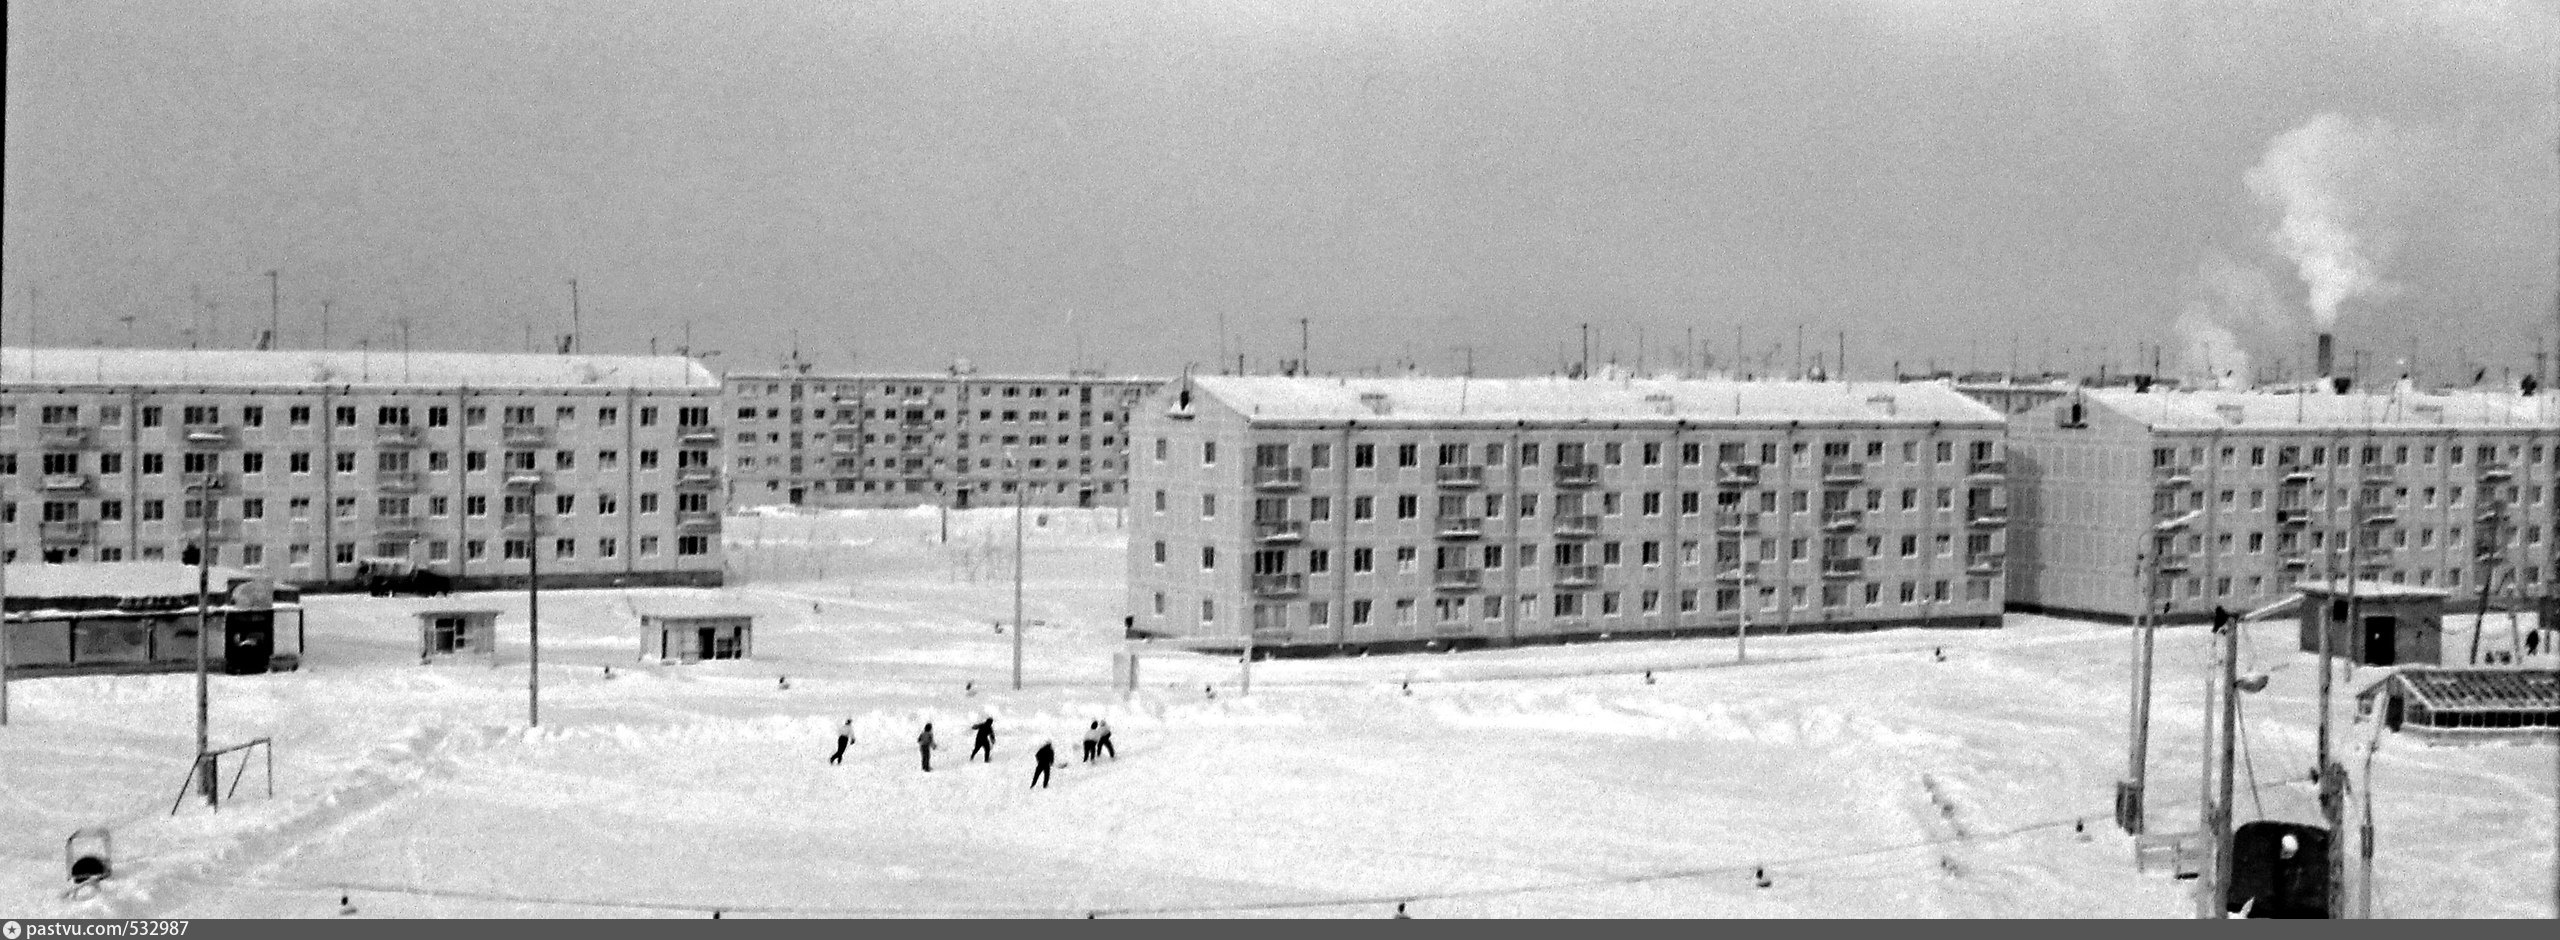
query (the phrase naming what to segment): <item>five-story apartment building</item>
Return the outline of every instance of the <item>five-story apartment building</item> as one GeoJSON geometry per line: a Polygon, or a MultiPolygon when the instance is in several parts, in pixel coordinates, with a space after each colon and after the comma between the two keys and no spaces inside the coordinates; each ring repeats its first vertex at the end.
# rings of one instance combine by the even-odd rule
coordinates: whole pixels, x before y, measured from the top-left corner
{"type": "Polygon", "coordinates": [[[466,588],[520,585],[537,563],[545,585],[582,586],[720,583],[722,491],[713,414],[721,390],[711,373],[685,358],[508,354],[10,349],[0,352],[0,477],[10,484],[0,510],[11,558],[61,561],[182,560],[196,544],[210,544],[214,562],[318,589],[358,584],[366,560],[400,560],[454,576],[466,588]]]}
{"type": "Polygon", "coordinates": [[[1128,596],[1134,628],[1146,634],[1298,650],[1524,643],[1594,637],[1864,629],[1903,624],[1995,626],[2000,620],[2007,503],[2000,415],[1942,385],[1632,381],[1198,377],[1172,383],[1140,405],[1133,428],[1128,596]]]}

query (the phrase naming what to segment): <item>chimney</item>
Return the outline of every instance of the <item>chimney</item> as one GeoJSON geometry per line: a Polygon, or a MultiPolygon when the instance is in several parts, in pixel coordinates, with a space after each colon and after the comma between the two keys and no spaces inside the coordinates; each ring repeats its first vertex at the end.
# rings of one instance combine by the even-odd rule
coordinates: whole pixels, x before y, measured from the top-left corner
{"type": "Polygon", "coordinates": [[[2325,380],[2333,375],[2333,336],[2326,331],[2316,334],[2315,377],[2325,380]]]}

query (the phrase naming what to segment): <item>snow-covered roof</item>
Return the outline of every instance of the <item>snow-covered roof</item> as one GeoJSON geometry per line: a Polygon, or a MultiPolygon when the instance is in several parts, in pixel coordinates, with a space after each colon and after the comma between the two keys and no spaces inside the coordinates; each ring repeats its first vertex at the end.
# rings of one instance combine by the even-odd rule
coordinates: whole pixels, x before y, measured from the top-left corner
{"type": "Polygon", "coordinates": [[[1362,423],[1668,422],[1761,424],[1776,421],[1835,423],[1959,423],[1999,425],[2001,413],[1940,383],[1858,383],[1669,379],[1584,380],[1559,378],[1470,379],[1464,378],[1353,378],[1238,376],[1199,376],[1191,380],[1196,389],[1254,420],[1321,421],[1357,420],[1362,423]]]}
{"type": "Polygon", "coordinates": [[[2238,427],[2326,430],[2468,428],[2560,428],[2560,397],[2481,392],[2308,394],[2282,394],[2246,391],[2153,391],[2142,394],[2129,389],[2111,388],[2085,390],[2085,399],[2161,430],[2209,430],[2238,427]]]}
{"type": "Polygon", "coordinates": [[[2560,671],[2548,669],[2525,669],[2433,668],[2418,667],[2401,670],[2394,676],[2411,695],[2431,711],[2545,711],[2560,707],[2560,671]]]}
{"type": "Polygon", "coordinates": [[[2446,590],[2368,580],[2313,580],[2297,583],[2294,588],[2300,592],[2325,596],[2344,596],[2351,592],[2358,598],[2379,600],[2442,599],[2450,596],[2446,590]]]}
{"type": "Polygon", "coordinates": [[[719,388],[719,379],[695,360],[676,356],[562,355],[431,351],[286,351],[15,348],[0,349],[0,381],[42,384],[182,385],[313,385],[479,387],[719,388]]]}
{"type": "MultiPolygon", "coordinates": [[[[31,598],[168,597],[195,594],[198,582],[197,567],[174,562],[132,561],[65,564],[23,563],[11,564],[6,567],[6,593],[12,598],[31,598]]],[[[215,593],[224,593],[231,579],[250,579],[256,576],[237,569],[211,567],[209,585],[215,593]]]]}

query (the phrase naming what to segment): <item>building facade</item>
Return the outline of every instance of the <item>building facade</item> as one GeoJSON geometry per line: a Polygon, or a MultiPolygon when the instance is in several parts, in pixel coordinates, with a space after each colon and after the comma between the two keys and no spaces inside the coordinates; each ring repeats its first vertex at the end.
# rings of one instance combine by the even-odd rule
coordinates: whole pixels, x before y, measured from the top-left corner
{"type": "Polygon", "coordinates": [[[1626,636],[1869,629],[1897,625],[1997,626],[2002,610],[2006,505],[2000,416],[1942,385],[1633,381],[1198,377],[1169,384],[1137,408],[1130,484],[1128,605],[1134,630],[1149,635],[1304,652],[1506,644],[1626,636]]]}
{"type": "Polygon", "coordinates": [[[1107,506],[1124,504],[1127,469],[1127,428],[1132,407],[1162,380],[1091,375],[999,377],[957,371],[940,374],[816,374],[794,371],[728,375],[724,406],[731,443],[732,498],[738,505],[809,505],[837,507],[968,506],[1012,503],[1018,482],[1028,503],[1041,506],[1107,506]]]}
{"type": "Polygon", "coordinates": [[[466,588],[521,585],[537,564],[544,585],[718,584],[722,577],[719,382],[687,358],[499,354],[10,349],[0,354],[0,478],[10,482],[4,512],[9,557],[53,561],[178,561],[208,535],[215,563],[315,589],[357,586],[367,561],[396,560],[446,573],[466,588]]]}
{"type": "Polygon", "coordinates": [[[2217,606],[2242,610],[2283,599],[2302,581],[2355,577],[2476,597],[2484,576],[2493,576],[2493,604],[2549,594],[2552,578],[2554,455],[2560,451],[2560,399],[2502,394],[2308,394],[2256,392],[2138,392],[2127,389],[2088,389],[2046,402],[2011,420],[2010,447],[2017,517],[2009,585],[2012,608],[2121,620],[2137,614],[2148,583],[2174,620],[2203,619],[2217,606]]]}

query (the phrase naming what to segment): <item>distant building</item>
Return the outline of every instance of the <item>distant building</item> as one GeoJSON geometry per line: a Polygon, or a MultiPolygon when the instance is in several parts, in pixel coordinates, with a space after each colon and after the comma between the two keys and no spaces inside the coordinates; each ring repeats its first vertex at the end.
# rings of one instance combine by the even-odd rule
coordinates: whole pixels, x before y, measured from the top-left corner
{"type": "Polygon", "coordinates": [[[360,587],[360,563],[373,558],[403,559],[454,577],[462,588],[521,585],[537,553],[545,585],[718,584],[721,578],[718,380],[686,358],[455,353],[194,351],[12,348],[0,353],[0,475],[10,482],[3,509],[10,558],[57,561],[179,561],[209,517],[216,563],[316,589],[360,587]]]}
{"type": "Polygon", "coordinates": [[[2008,584],[2013,608],[2124,620],[2138,612],[2151,556],[2159,558],[2159,597],[2175,620],[2201,619],[2218,605],[2240,611],[2282,598],[2304,580],[2350,577],[2452,592],[2458,600],[2492,574],[2500,606],[2551,590],[2555,459],[2560,456],[2560,399],[2509,394],[2309,394],[2254,392],[2138,392],[2128,389],[2086,389],[2055,399],[2011,419],[2009,438],[2017,516],[2008,584]]]}
{"type": "Polygon", "coordinates": [[[814,373],[790,370],[770,373],[733,373],[726,377],[723,413],[730,444],[731,499],[738,505],[812,505],[830,507],[967,506],[1011,503],[1017,478],[1030,504],[1041,506],[1122,505],[1127,471],[1126,429],[1132,405],[1163,380],[1082,374],[998,377],[959,371],[937,374],[814,373]],[[1019,467],[1006,464],[1007,453],[1019,456],[1019,467]]]}
{"type": "Polygon", "coordinates": [[[2007,505],[1999,415],[1941,385],[1741,382],[1200,377],[1167,385],[1136,410],[1127,587],[1134,630],[1145,634],[1299,650],[1505,644],[1590,638],[1735,632],[1746,616],[1753,631],[1860,630],[1899,625],[1995,626],[2000,622],[2007,505]]]}

